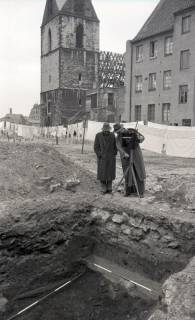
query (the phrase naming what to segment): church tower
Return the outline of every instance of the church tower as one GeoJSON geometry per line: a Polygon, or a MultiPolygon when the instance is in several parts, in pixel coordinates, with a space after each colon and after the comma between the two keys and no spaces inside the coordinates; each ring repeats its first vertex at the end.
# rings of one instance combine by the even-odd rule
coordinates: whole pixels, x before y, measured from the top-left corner
{"type": "Polygon", "coordinates": [[[87,90],[97,88],[98,74],[99,38],[99,21],[92,4],[91,0],[47,0],[44,13],[41,29],[41,103],[42,107],[41,124],[49,126],[64,124],[73,116],[81,110],[85,110],[86,94],[87,90]]]}

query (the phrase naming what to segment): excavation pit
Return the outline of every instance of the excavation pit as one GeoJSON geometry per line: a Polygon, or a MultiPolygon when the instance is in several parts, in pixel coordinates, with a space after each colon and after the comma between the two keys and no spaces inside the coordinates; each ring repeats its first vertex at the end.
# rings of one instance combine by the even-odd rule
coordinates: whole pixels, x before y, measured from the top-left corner
{"type": "Polygon", "coordinates": [[[84,275],[69,286],[64,288],[18,317],[20,319],[37,320],[86,319],[116,319],[147,320],[158,306],[162,295],[162,286],[165,280],[172,274],[185,268],[194,253],[194,224],[181,221],[177,221],[177,227],[172,221],[168,223],[166,217],[153,216],[142,211],[123,208],[123,213],[116,204],[98,201],[98,206],[95,200],[91,201],[82,195],[76,201],[73,194],[66,201],[59,197],[53,197],[37,200],[35,204],[28,200],[15,206],[4,208],[4,216],[1,222],[1,261],[4,262],[0,265],[1,281],[1,291],[8,301],[6,309],[1,315],[3,320],[7,319],[46,295],[85,269],[84,275]],[[158,241],[154,241],[158,231],[158,241]],[[191,241],[188,240],[191,233],[191,241]]]}

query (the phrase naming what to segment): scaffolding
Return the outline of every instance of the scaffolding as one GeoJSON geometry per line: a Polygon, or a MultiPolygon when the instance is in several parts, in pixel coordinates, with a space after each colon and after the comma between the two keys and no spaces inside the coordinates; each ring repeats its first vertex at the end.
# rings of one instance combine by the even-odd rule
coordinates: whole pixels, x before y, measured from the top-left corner
{"type": "Polygon", "coordinates": [[[112,52],[104,51],[100,51],[99,57],[98,76],[98,88],[119,88],[123,86],[124,86],[125,74],[125,59],[124,54],[121,54],[112,52]]]}

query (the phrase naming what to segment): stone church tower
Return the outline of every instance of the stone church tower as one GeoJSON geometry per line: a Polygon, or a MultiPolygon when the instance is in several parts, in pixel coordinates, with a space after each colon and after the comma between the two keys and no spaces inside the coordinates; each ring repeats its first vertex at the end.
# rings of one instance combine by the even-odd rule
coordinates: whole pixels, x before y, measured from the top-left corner
{"type": "Polygon", "coordinates": [[[79,112],[85,109],[86,99],[86,91],[97,87],[98,75],[99,39],[99,21],[92,4],[90,0],[47,0],[44,13],[41,29],[41,121],[41,125],[55,125],[66,124],[67,120],[79,112]]]}

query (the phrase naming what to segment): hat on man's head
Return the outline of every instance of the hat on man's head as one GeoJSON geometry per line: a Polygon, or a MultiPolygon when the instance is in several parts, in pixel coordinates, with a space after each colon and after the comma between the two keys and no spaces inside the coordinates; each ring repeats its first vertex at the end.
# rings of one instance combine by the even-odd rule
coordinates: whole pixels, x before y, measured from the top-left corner
{"type": "Polygon", "coordinates": [[[106,122],[103,124],[102,131],[111,131],[111,127],[109,123],[107,122],[106,122]]]}
{"type": "Polygon", "coordinates": [[[117,123],[113,125],[114,131],[115,132],[116,132],[122,128],[123,126],[119,123],[117,123]]]}

